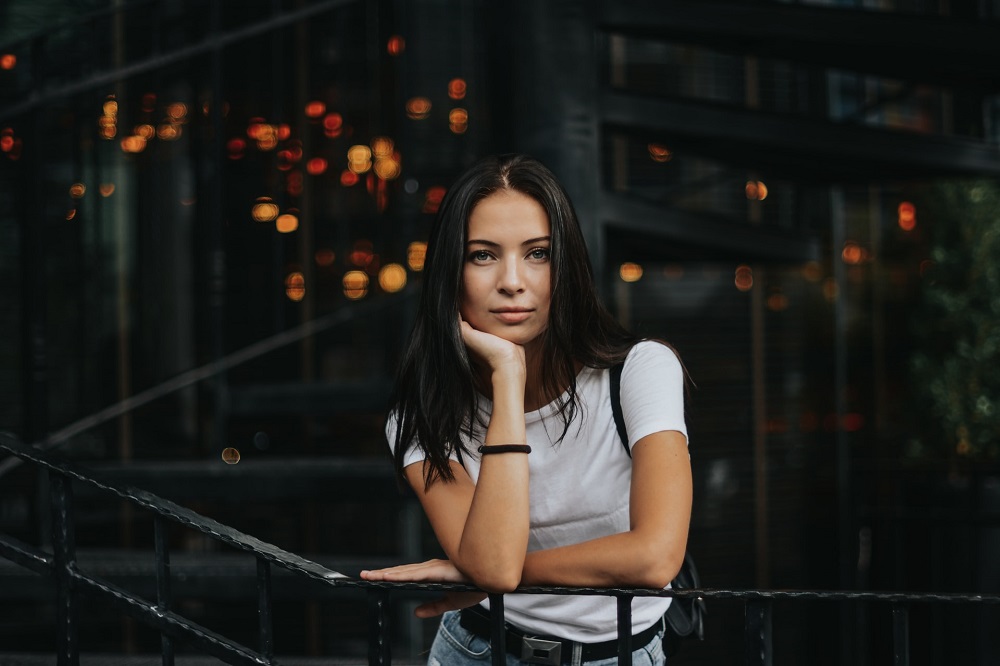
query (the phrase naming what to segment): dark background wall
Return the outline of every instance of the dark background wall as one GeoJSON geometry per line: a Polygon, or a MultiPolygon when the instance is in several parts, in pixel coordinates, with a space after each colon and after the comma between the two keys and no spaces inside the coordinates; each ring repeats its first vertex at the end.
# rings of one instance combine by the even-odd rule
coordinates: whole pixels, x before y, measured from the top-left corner
{"type": "MultiPolygon", "coordinates": [[[[49,437],[61,453],[345,572],[435,552],[423,519],[390,480],[382,432],[386,394],[420,286],[419,253],[441,194],[454,176],[481,154],[517,150],[537,155],[562,178],[578,209],[604,296],[624,324],[677,346],[695,383],[688,405],[696,494],[690,545],[707,587],[996,592],[1000,388],[984,368],[997,360],[997,152],[1000,130],[997,6],[980,3],[844,3],[375,1],[207,3],[178,2],[5,4],[0,35],[0,426],[31,442],[49,437]],[[86,417],[138,394],[143,404],[103,420],[86,417]],[[312,332],[286,341],[275,337],[312,322],[312,332]],[[239,465],[222,462],[225,449],[239,450],[239,465]],[[222,372],[196,370],[239,357],[222,372]]],[[[888,608],[806,603],[776,607],[774,643],[778,663],[875,663],[889,658],[888,608]]],[[[913,610],[913,663],[991,663],[997,656],[995,610],[928,607],[913,610]]],[[[363,626],[339,600],[289,597],[281,645],[291,654],[362,654],[363,626]]],[[[82,552],[121,578],[151,535],[136,517],[94,502],[79,540],[82,552]]],[[[0,625],[5,650],[45,649],[52,611],[44,586],[10,567],[0,625]]],[[[20,539],[46,545],[44,483],[27,467],[0,460],[0,526],[20,539]]],[[[192,567],[190,613],[242,635],[247,589],[199,569],[206,544],[176,536],[192,567]]],[[[742,656],[742,606],[712,605],[707,642],[686,650],[677,663],[728,663],[742,656]]],[[[99,651],[155,651],[155,637],[99,608],[87,621],[122,630],[89,632],[84,648],[99,651]]],[[[432,627],[402,618],[400,654],[418,655],[432,627]]]]}

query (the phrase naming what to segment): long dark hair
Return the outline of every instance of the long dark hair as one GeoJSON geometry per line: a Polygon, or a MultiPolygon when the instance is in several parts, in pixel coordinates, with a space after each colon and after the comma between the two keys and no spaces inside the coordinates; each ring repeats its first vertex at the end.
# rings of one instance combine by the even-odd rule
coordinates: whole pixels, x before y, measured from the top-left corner
{"type": "Polygon", "coordinates": [[[541,381],[544,395],[560,395],[558,408],[564,425],[560,441],[577,411],[575,363],[603,369],[622,361],[636,339],[611,316],[598,297],[586,246],[574,208],[555,176],[541,163],[525,155],[499,155],[480,160],[460,176],[444,197],[428,241],[420,306],[410,340],[402,358],[392,398],[390,416],[396,427],[394,458],[397,472],[401,477],[406,450],[417,445],[426,455],[425,484],[453,479],[448,456],[454,452],[460,461],[468,452],[460,436],[463,432],[472,438],[479,415],[474,369],[459,329],[459,307],[467,233],[467,221],[474,207],[487,196],[502,190],[513,190],[533,198],[547,211],[551,230],[551,289],[550,320],[543,336],[541,381]]]}

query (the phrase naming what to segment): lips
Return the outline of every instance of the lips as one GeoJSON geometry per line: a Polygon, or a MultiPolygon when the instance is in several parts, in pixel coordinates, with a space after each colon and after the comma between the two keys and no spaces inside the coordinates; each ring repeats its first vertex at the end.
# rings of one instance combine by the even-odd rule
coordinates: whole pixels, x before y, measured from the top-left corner
{"type": "Polygon", "coordinates": [[[501,308],[490,311],[495,317],[502,322],[509,324],[516,324],[524,321],[531,317],[533,310],[526,308],[501,308]]]}

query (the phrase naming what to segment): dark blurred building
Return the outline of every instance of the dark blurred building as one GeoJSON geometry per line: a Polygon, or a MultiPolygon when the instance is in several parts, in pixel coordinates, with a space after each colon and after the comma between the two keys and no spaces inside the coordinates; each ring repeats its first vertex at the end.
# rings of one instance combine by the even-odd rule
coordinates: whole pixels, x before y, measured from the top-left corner
{"type": "MultiPolygon", "coordinates": [[[[476,158],[490,152],[529,151],[554,169],[575,199],[606,300],[626,325],[677,346],[695,383],[688,410],[696,493],[690,545],[706,586],[998,592],[1000,474],[986,462],[955,466],[953,451],[932,451],[922,433],[910,363],[933,226],[954,223],[921,205],[937,180],[996,178],[1000,171],[1000,2],[901,0],[850,2],[582,1],[336,0],[67,2],[0,5],[0,427],[32,443],[58,433],[57,450],[129,483],[152,490],[289,550],[324,558],[343,570],[434,552],[433,539],[391,480],[381,428],[392,373],[415,306],[427,229],[449,181],[476,158]],[[100,410],[132,398],[139,405],[104,419],[100,410]]],[[[864,664],[887,660],[891,633],[887,608],[802,604],[776,608],[774,643],[779,663],[864,664]]],[[[1000,656],[996,610],[914,609],[913,663],[994,663],[1000,656]]],[[[364,627],[337,600],[288,597],[277,652],[340,656],[363,653],[364,627]]],[[[53,612],[42,583],[8,572],[0,620],[2,650],[45,649],[53,612]]],[[[41,481],[22,465],[0,467],[0,529],[36,544],[47,541],[41,481]]],[[[149,548],[150,530],[117,509],[93,508],[78,545],[109,560],[108,576],[126,576],[130,554],[149,548]]],[[[676,663],[733,663],[742,655],[742,608],[712,606],[707,641],[686,651],[676,663]]],[[[251,620],[238,588],[207,578],[188,608],[227,630],[251,620]]],[[[155,651],[155,638],[124,622],[124,631],[80,638],[85,651],[155,651]]],[[[410,624],[403,653],[421,650],[422,629],[410,624]]],[[[119,619],[95,611],[93,626],[117,626],[119,619]]]]}

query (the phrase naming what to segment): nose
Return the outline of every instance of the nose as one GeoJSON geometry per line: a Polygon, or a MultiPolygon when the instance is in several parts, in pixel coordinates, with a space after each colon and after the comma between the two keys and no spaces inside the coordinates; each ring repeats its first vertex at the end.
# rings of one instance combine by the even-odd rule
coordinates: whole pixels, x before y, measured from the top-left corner
{"type": "Polygon", "coordinates": [[[504,260],[501,265],[501,272],[499,276],[498,290],[503,293],[512,294],[524,291],[524,278],[522,274],[523,267],[518,259],[512,257],[504,260]]]}

